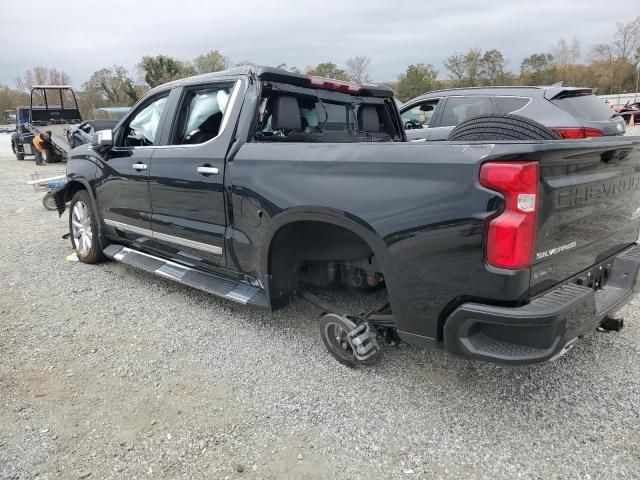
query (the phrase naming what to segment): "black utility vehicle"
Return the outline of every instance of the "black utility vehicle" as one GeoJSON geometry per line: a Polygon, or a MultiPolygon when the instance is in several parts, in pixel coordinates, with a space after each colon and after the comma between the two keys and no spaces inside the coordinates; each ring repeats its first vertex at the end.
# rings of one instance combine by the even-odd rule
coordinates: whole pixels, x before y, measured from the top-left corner
{"type": "Polygon", "coordinates": [[[400,109],[409,140],[446,140],[453,129],[461,123],[480,115],[493,114],[515,114],[532,119],[552,129],[564,139],[580,139],[594,137],[623,135],[626,127],[624,119],[601,99],[594,94],[592,89],[566,86],[558,84],[550,86],[530,87],[520,86],[459,88],[429,92],[406,102],[400,109]]]}
{"type": "Polygon", "coordinates": [[[11,144],[12,150],[18,161],[19,160],[24,160],[26,155],[33,155],[32,141],[35,135],[26,127],[29,122],[29,106],[21,106],[16,109],[16,116],[15,120],[16,128],[11,137],[11,144]]]}
{"type": "Polygon", "coordinates": [[[502,116],[480,119],[486,131],[487,142],[460,142],[408,143],[391,90],[383,86],[351,84],[268,68],[246,67],[180,80],[152,89],[112,131],[99,132],[92,144],[73,149],[67,165],[68,186],[56,196],[60,213],[68,200],[72,244],[81,262],[94,263],[107,257],[244,304],[269,309],[285,306],[297,294],[322,308],[321,335],[328,349],[339,361],[351,365],[373,361],[380,353],[379,338],[400,339],[415,345],[438,345],[453,353],[496,362],[525,363],[545,361],[563,354],[576,340],[600,326],[611,329],[621,324],[606,316],[626,302],[633,293],[640,264],[640,248],[636,247],[640,217],[640,139],[629,137],[558,141],[555,133],[525,118],[502,116]],[[364,313],[344,312],[323,300],[321,289],[375,290],[381,304],[364,313]],[[521,134],[522,141],[499,141],[500,133],[521,134]]]}
{"type": "Polygon", "coordinates": [[[31,90],[29,107],[18,107],[16,118],[16,132],[11,138],[12,149],[18,160],[24,160],[26,155],[33,155],[32,141],[37,133],[50,131],[51,135],[47,147],[48,154],[47,159],[48,163],[58,162],[66,160],[70,148],[67,139],[67,129],[73,125],[81,122],[82,120],[74,90],[69,86],[50,86],[34,86],[31,90]]]}

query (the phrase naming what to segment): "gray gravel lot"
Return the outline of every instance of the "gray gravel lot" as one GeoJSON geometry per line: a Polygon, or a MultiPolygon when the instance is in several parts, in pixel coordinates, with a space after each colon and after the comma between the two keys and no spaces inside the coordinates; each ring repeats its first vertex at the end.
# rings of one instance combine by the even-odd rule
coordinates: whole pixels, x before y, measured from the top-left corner
{"type": "Polygon", "coordinates": [[[112,262],[91,266],[65,261],[71,246],[62,238],[68,221],[42,208],[40,195],[24,184],[35,167],[33,161],[17,162],[9,151],[9,135],[0,136],[0,478],[212,478],[245,479],[540,478],[640,479],[640,298],[622,310],[628,325],[621,334],[593,333],[555,363],[519,369],[465,361],[436,350],[422,350],[405,346],[387,350],[384,361],[376,368],[351,370],[338,364],[325,351],[316,328],[316,311],[299,302],[271,316],[112,262]]]}

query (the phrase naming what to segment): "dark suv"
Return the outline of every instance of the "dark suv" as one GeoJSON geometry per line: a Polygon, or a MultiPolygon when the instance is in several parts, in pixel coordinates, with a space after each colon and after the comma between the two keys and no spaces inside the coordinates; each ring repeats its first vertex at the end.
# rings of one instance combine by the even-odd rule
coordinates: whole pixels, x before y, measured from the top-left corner
{"type": "Polygon", "coordinates": [[[593,93],[592,89],[558,86],[533,87],[479,87],[434,91],[415,98],[405,103],[400,109],[408,140],[446,140],[452,129],[461,122],[480,115],[494,113],[512,113],[530,118],[553,129],[565,139],[573,139],[617,135],[623,135],[625,131],[625,122],[621,117],[593,93]]]}

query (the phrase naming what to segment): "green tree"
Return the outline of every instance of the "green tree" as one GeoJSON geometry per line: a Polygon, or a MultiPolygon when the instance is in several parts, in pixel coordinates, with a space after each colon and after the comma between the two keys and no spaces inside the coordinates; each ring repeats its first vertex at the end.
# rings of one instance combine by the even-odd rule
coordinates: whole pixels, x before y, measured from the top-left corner
{"type": "Polygon", "coordinates": [[[431,64],[427,64],[419,63],[420,64],[411,65],[407,68],[406,72],[400,75],[396,88],[397,96],[400,101],[405,101],[424,93],[437,88],[439,83],[436,80],[438,72],[431,64]]]}
{"type": "Polygon", "coordinates": [[[221,71],[229,68],[230,64],[229,59],[217,50],[212,50],[207,53],[199,56],[194,59],[193,64],[196,73],[200,74],[221,71]]]}
{"type": "Polygon", "coordinates": [[[482,51],[479,49],[470,49],[466,54],[455,54],[448,57],[444,64],[449,72],[449,76],[457,86],[475,86],[479,85],[482,79],[483,63],[482,51]]]}
{"type": "Polygon", "coordinates": [[[481,75],[485,83],[492,85],[503,85],[506,83],[508,75],[505,71],[507,63],[502,53],[498,49],[493,49],[485,52],[481,59],[481,75]]]}
{"type": "Polygon", "coordinates": [[[115,65],[109,68],[104,68],[97,71],[92,74],[88,81],[83,84],[83,88],[93,101],[96,107],[103,106],[126,106],[131,105],[137,101],[140,93],[136,87],[132,78],[130,78],[126,69],[121,66],[115,65]]]}
{"type": "Polygon", "coordinates": [[[138,66],[143,74],[145,82],[152,88],[167,82],[188,76],[194,72],[194,68],[175,58],[163,55],[155,56],[143,56],[138,66]]]}
{"type": "Polygon", "coordinates": [[[537,54],[533,54],[523,60],[520,67],[521,75],[521,82],[534,85],[551,84],[555,76],[554,60],[553,55],[546,53],[541,53],[537,54]]]}
{"type": "Polygon", "coordinates": [[[308,74],[345,81],[350,80],[346,72],[338,67],[335,63],[326,62],[325,63],[321,63],[316,66],[308,70],[308,74]]]}

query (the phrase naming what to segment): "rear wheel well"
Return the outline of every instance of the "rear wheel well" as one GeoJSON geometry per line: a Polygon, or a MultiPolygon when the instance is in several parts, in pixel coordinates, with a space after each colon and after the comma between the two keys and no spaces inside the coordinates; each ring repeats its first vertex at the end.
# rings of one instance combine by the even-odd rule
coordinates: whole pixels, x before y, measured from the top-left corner
{"type": "Polygon", "coordinates": [[[299,282],[307,283],[323,288],[337,288],[356,285],[349,281],[345,282],[345,273],[356,271],[365,273],[363,288],[368,286],[366,272],[383,280],[381,269],[372,249],[365,240],[347,228],[319,221],[299,221],[285,225],[279,229],[273,237],[269,248],[268,269],[270,276],[270,294],[272,301],[278,302],[291,296],[298,288],[299,282]]]}

